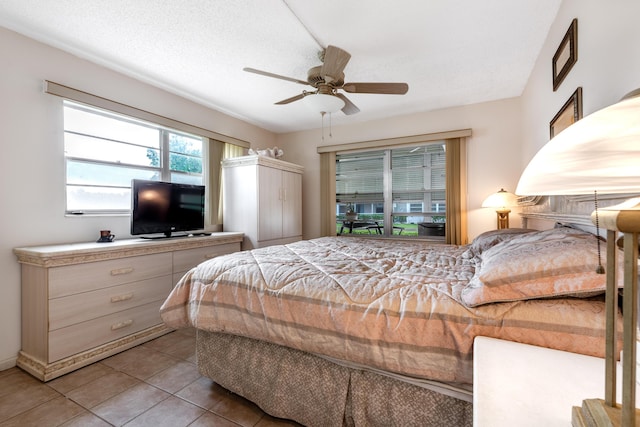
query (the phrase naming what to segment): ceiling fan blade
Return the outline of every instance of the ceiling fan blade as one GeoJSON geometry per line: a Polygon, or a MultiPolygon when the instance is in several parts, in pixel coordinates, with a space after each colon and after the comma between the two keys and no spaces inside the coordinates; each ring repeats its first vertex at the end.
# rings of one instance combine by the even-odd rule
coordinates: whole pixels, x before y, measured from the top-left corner
{"type": "Polygon", "coordinates": [[[288,81],[305,85],[309,85],[310,84],[306,81],[301,80],[293,78],[272,73],[252,68],[246,67],[242,69],[244,71],[261,75],[288,81]]]}
{"type": "Polygon", "coordinates": [[[303,93],[298,95],[297,95],[280,101],[275,103],[275,105],[282,105],[291,103],[301,99],[304,98],[305,94],[303,93]]]}
{"type": "Polygon", "coordinates": [[[349,53],[337,47],[329,45],[325,50],[323,63],[321,71],[321,75],[325,80],[328,84],[332,81],[339,80],[343,71],[352,56],[349,53]]]}
{"type": "Polygon", "coordinates": [[[345,102],[345,106],[341,110],[344,114],[349,115],[355,114],[359,112],[360,112],[359,108],[354,104],[344,95],[340,93],[337,93],[336,96],[343,100],[345,102]]]}
{"type": "Polygon", "coordinates": [[[360,82],[358,83],[345,83],[342,87],[346,92],[353,93],[362,93],[385,94],[406,94],[408,90],[408,83],[364,83],[360,82]]]}

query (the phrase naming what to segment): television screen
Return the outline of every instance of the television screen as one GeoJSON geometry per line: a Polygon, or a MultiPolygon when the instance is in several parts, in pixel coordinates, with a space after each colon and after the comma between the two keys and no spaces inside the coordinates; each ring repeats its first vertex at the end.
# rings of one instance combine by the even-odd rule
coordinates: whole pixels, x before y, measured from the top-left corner
{"type": "Polygon", "coordinates": [[[173,232],[201,230],[204,228],[204,216],[205,186],[143,180],[132,180],[132,198],[131,235],[154,234],[163,233],[165,237],[170,237],[173,232]]]}

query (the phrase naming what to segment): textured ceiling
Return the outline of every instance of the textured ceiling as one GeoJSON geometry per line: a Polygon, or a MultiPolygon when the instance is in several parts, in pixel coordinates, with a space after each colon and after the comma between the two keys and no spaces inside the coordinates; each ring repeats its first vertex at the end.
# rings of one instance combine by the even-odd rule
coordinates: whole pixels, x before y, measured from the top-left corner
{"type": "Polygon", "coordinates": [[[332,115],[332,125],[339,125],[517,96],[521,94],[562,0],[367,0],[325,0],[317,2],[296,0],[1,0],[0,5],[0,25],[262,127],[278,133],[321,127],[320,114],[311,112],[301,101],[279,106],[273,103],[313,88],[294,83],[244,72],[242,67],[251,67],[306,81],[307,69],[321,64],[317,54],[321,47],[334,44],[353,55],[344,72],[346,82],[407,82],[410,88],[406,95],[346,94],[361,112],[349,117],[339,112],[332,115]]]}

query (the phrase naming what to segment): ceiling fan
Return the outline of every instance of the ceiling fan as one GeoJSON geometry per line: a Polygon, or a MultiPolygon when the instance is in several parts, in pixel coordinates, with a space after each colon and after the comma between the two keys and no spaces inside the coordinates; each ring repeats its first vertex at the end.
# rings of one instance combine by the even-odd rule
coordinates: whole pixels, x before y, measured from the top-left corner
{"type": "Polygon", "coordinates": [[[360,112],[359,108],[355,105],[343,94],[337,91],[342,90],[349,93],[390,94],[404,95],[408,90],[408,83],[365,83],[361,82],[351,83],[345,83],[343,71],[351,57],[349,53],[337,47],[329,45],[326,49],[320,51],[318,55],[323,64],[319,66],[312,67],[308,72],[307,80],[305,81],[252,68],[243,68],[244,71],[305,85],[311,85],[315,91],[303,91],[302,93],[275,103],[277,105],[288,104],[305,98],[310,102],[312,98],[317,101],[322,99],[326,102],[320,102],[320,106],[314,107],[323,113],[341,110],[345,114],[350,115],[360,112]],[[325,111],[332,108],[334,111],[325,111]],[[324,111],[322,104],[326,106],[324,111]]]}

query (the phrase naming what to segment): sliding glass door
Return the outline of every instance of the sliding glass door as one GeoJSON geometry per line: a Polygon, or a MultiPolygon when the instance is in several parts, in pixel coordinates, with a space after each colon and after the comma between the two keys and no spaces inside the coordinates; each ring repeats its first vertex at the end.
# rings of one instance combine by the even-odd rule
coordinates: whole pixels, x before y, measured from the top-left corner
{"type": "Polygon", "coordinates": [[[446,212],[446,197],[445,145],[443,140],[417,146],[340,154],[336,154],[336,230],[338,234],[395,235],[406,237],[421,237],[444,241],[444,235],[446,212]]]}

